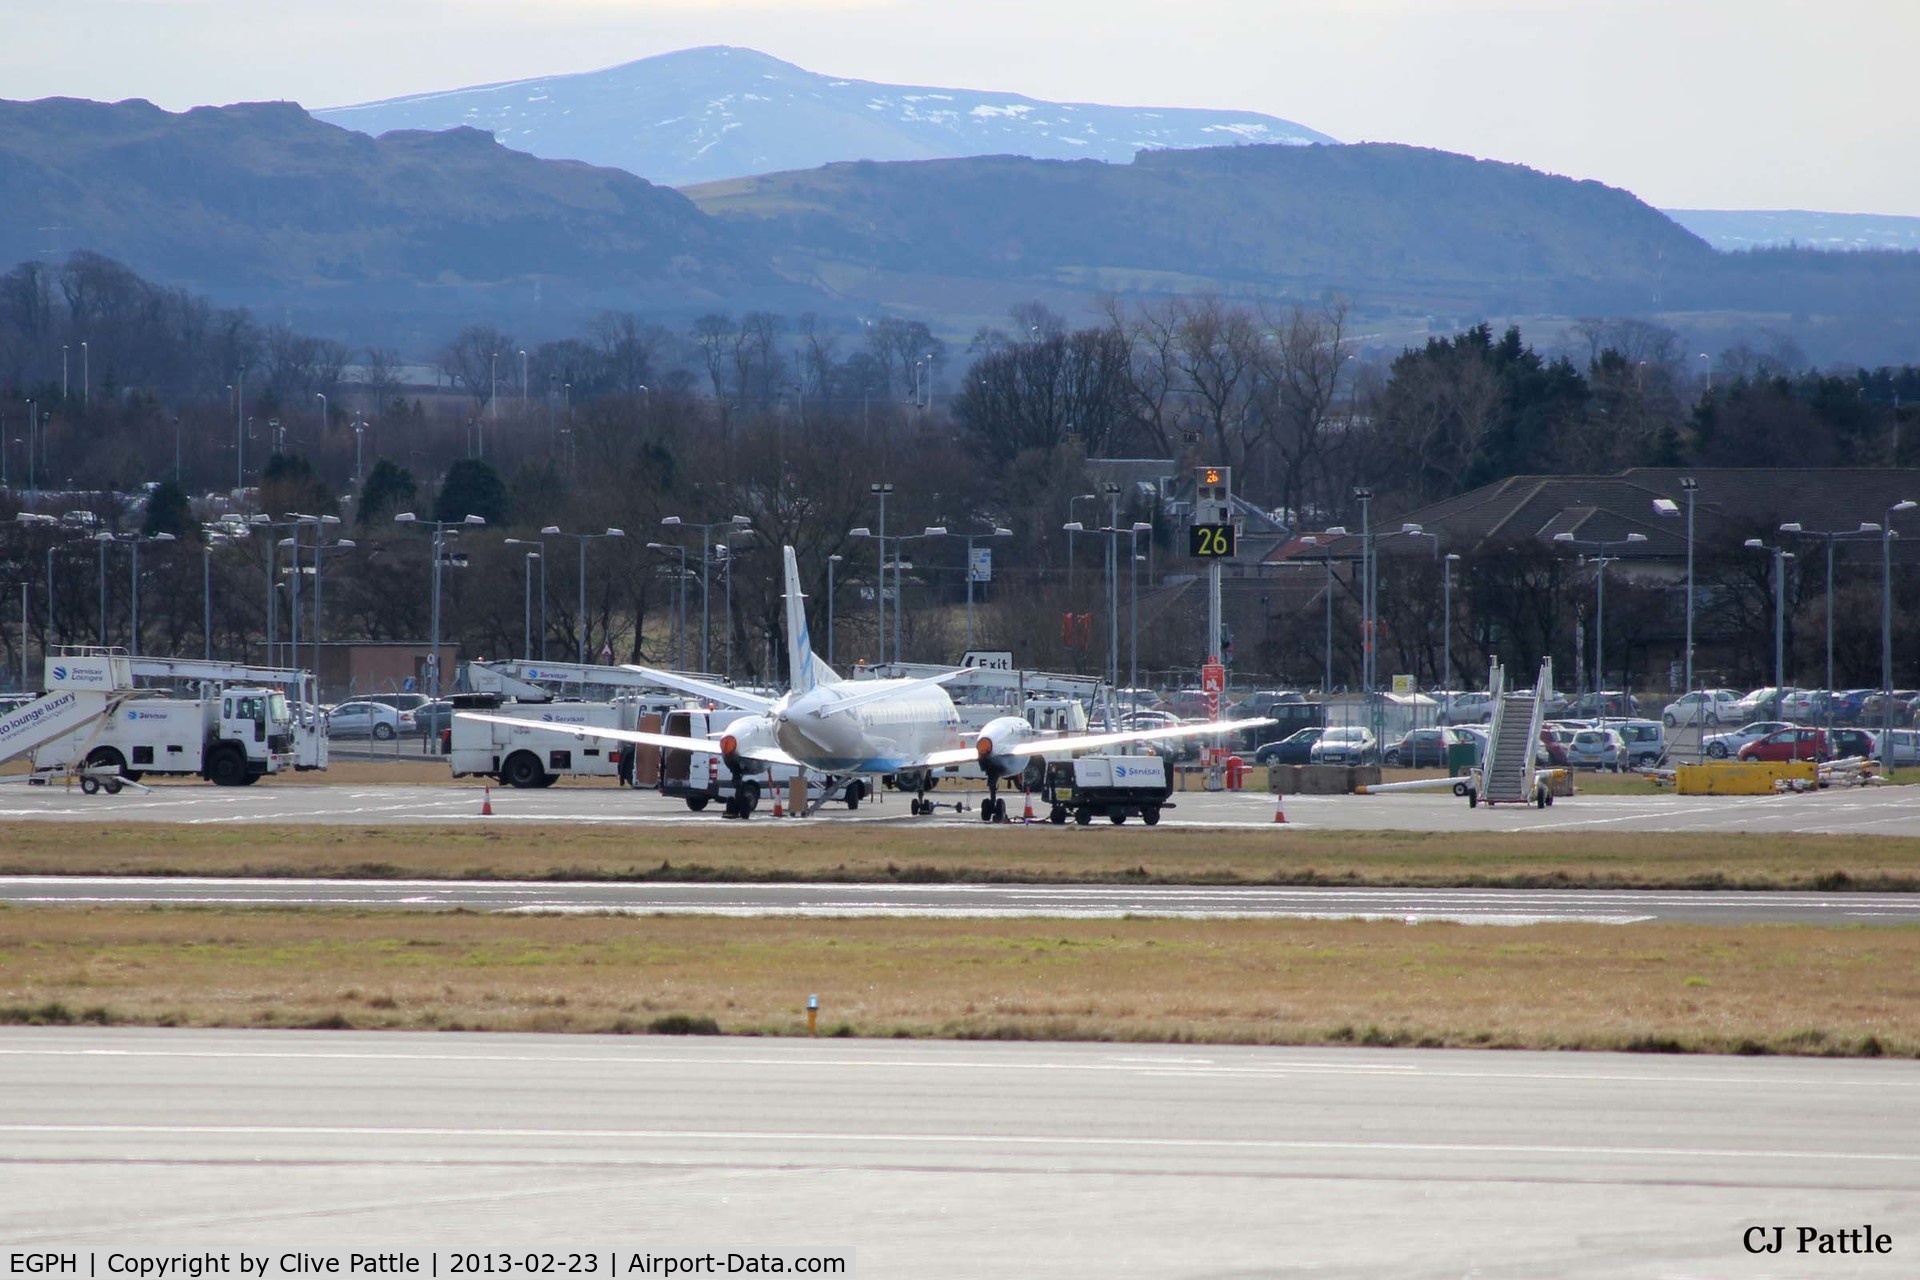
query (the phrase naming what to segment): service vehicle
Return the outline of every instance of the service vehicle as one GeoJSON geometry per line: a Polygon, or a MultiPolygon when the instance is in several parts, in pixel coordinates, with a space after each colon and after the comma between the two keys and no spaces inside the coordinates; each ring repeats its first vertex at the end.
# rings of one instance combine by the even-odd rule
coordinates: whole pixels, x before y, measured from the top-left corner
{"type": "MultiPolygon", "coordinates": [[[[34,773],[107,772],[135,783],[145,776],[198,776],[221,786],[241,786],[296,767],[293,715],[284,692],[272,688],[230,687],[214,696],[200,698],[130,697],[118,703],[99,720],[40,746],[32,754],[34,773]]],[[[82,778],[82,788],[90,793],[102,780],[90,775],[82,778]]],[[[108,790],[119,790],[110,777],[108,790]]]]}
{"type": "MultiPolygon", "coordinates": [[[[666,796],[682,798],[691,811],[700,812],[719,800],[731,816],[736,795],[731,775],[718,754],[664,746],[661,750],[659,790],[666,796]]],[[[853,811],[871,794],[871,783],[865,778],[827,779],[790,765],[756,765],[757,772],[740,780],[737,806],[749,814],[755,810],[768,788],[784,799],[795,777],[807,776],[809,804],[830,799],[842,800],[853,811]]],[[[706,711],[680,708],[666,713],[661,732],[678,738],[707,738],[741,716],[739,710],[706,711]]]]}
{"type": "Polygon", "coordinates": [[[1115,826],[1124,823],[1128,817],[1137,816],[1147,825],[1157,825],[1163,808],[1175,807],[1170,799],[1172,789],[1165,760],[1157,755],[1090,755],[1049,763],[1041,793],[1042,801],[1049,805],[1048,821],[1063,825],[1070,815],[1078,825],[1089,825],[1096,816],[1105,815],[1115,826]]]}
{"type": "Polygon", "coordinates": [[[581,728],[624,728],[621,710],[612,703],[564,701],[527,704],[503,699],[496,696],[467,694],[455,697],[456,710],[481,710],[515,717],[530,723],[510,725],[455,716],[446,742],[452,776],[486,776],[516,789],[551,787],[560,777],[619,777],[621,745],[580,737],[575,731],[581,728]]]}

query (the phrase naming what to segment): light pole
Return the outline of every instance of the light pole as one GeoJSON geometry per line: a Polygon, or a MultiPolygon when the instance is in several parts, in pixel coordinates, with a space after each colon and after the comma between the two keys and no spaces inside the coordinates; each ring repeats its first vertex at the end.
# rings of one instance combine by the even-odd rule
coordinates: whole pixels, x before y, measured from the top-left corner
{"type": "Polygon", "coordinates": [[[1137,584],[1139,555],[1137,549],[1138,536],[1145,532],[1150,540],[1155,528],[1150,522],[1139,521],[1132,524],[1129,533],[1130,582],[1129,587],[1130,632],[1129,645],[1129,697],[1134,710],[1138,711],[1137,700],[1138,684],[1137,649],[1138,633],[1137,584]]]}
{"type": "MultiPolygon", "coordinates": [[[[1117,482],[1107,481],[1100,487],[1110,503],[1109,525],[1103,532],[1107,533],[1107,567],[1109,606],[1109,651],[1107,669],[1107,681],[1110,692],[1118,683],[1118,510],[1118,499],[1121,487],[1117,482]]],[[[1217,646],[1219,637],[1214,637],[1210,643],[1217,646]]]]}
{"type": "MultiPolygon", "coordinates": [[[[1679,482],[1686,498],[1686,547],[1687,553],[1684,661],[1684,693],[1690,695],[1694,688],[1694,603],[1695,501],[1698,487],[1696,478],[1686,477],[1679,482]]],[[[1661,498],[1653,501],[1653,509],[1662,517],[1678,517],[1680,507],[1670,499],[1661,498]]],[[[1704,725],[1704,718],[1697,715],[1696,719],[1704,725]]]]}
{"type": "Polygon", "coordinates": [[[685,671],[687,552],[683,545],[648,542],[648,549],[666,553],[677,553],[679,558],[677,612],[675,650],[675,668],[685,671]]]}
{"type": "Polygon", "coordinates": [[[83,385],[82,390],[83,408],[90,403],[90,343],[84,340],[80,344],[83,355],[83,385]]]}
{"type": "Polygon", "coordinates": [[[1074,508],[1078,501],[1087,500],[1097,500],[1098,494],[1089,494],[1073,495],[1069,497],[1069,520],[1064,528],[1069,534],[1068,543],[1069,553],[1067,570],[1067,602],[1070,610],[1073,605],[1073,589],[1075,546],[1075,535],[1083,529],[1075,514],[1074,508]]]}
{"type": "Polygon", "coordinates": [[[1882,693],[1883,731],[1881,739],[1881,759],[1889,777],[1893,775],[1895,764],[1891,738],[1893,689],[1891,618],[1891,541],[1896,536],[1892,527],[1892,518],[1895,514],[1916,508],[1913,500],[1900,500],[1887,509],[1882,525],[1883,570],[1882,613],[1882,693]]]}
{"type": "Polygon", "coordinates": [[[1331,548],[1333,539],[1349,536],[1345,526],[1332,526],[1319,534],[1305,536],[1301,540],[1305,545],[1325,547],[1320,557],[1323,562],[1325,577],[1324,586],[1325,606],[1324,667],[1322,693],[1324,698],[1331,695],[1331,678],[1334,601],[1331,548]]]}
{"type": "MultiPolygon", "coordinates": [[[[547,601],[548,597],[547,574],[547,552],[545,539],[522,539],[510,537],[504,540],[504,545],[539,547],[539,552],[535,558],[540,560],[541,606],[541,620],[542,624],[540,652],[539,656],[542,661],[546,661],[546,648],[548,627],[547,618],[547,601]]],[[[530,648],[527,656],[529,660],[533,657],[530,648]]]]}
{"type": "Polygon", "coordinates": [[[34,455],[37,426],[37,405],[35,400],[29,398],[26,402],[28,408],[29,430],[27,441],[27,461],[28,469],[27,486],[30,498],[35,494],[35,482],[34,455]]]}
{"type": "Polygon", "coordinates": [[[879,662],[885,662],[887,643],[885,596],[886,592],[886,500],[895,488],[892,483],[873,483],[869,485],[870,493],[877,497],[879,510],[877,541],[879,559],[875,587],[877,614],[876,650],[879,662]]]}
{"type": "Polygon", "coordinates": [[[70,349],[67,344],[62,344],[62,378],[61,399],[63,403],[69,398],[69,353],[70,349]]]}
{"type": "Polygon", "coordinates": [[[517,353],[521,362],[521,382],[520,386],[522,403],[522,411],[523,431],[527,410],[528,366],[528,352],[524,349],[520,349],[517,353]]]}
{"type": "Polygon", "coordinates": [[[226,535],[213,535],[202,545],[203,563],[203,656],[208,662],[212,660],[212,640],[211,633],[212,611],[211,570],[211,556],[215,545],[226,540],[226,535]]]}
{"type": "Polygon", "coordinates": [[[1604,675],[1604,587],[1606,566],[1614,557],[1606,555],[1609,548],[1647,543],[1646,535],[1634,532],[1621,539],[1605,540],[1592,540],[1578,539],[1570,531],[1554,534],[1555,543],[1595,548],[1596,580],[1595,689],[1601,715],[1606,714],[1606,693],[1604,675]]]}
{"type": "Polygon", "coordinates": [[[578,650],[578,664],[585,665],[588,636],[585,595],[586,563],[587,544],[592,540],[606,538],[625,538],[624,530],[609,526],[599,533],[565,534],[556,526],[547,526],[540,530],[543,537],[570,537],[576,540],[579,548],[578,569],[579,575],[577,609],[579,627],[578,650]]]}
{"type": "Polygon", "coordinates": [[[902,662],[901,620],[904,601],[903,574],[904,544],[908,541],[949,536],[945,526],[926,526],[920,534],[900,535],[894,539],[896,546],[894,583],[895,589],[893,660],[896,667],[902,662]]]}
{"type": "Polygon", "coordinates": [[[711,531],[717,528],[749,527],[752,521],[744,515],[736,514],[726,521],[697,524],[684,521],[678,516],[664,517],[661,521],[662,526],[684,529],[698,528],[702,534],[702,632],[700,650],[702,674],[710,674],[710,601],[711,531]]]}
{"type": "MultiPolygon", "coordinates": [[[[322,618],[323,606],[323,555],[326,545],[324,537],[327,528],[337,526],[341,523],[337,516],[324,515],[317,517],[296,517],[303,522],[311,522],[315,528],[313,604],[312,636],[313,662],[312,671],[317,698],[321,669],[322,618]]],[[[350,539],[341,539],[332,544],[337,551],[355,550],[357,543],[350,539]]],[[[296,648],[294,655],[294,666],[298,664],[298,652],[296,648]]]]}
{"type": "Polygon", "coordinates": [[[1776,710],[1784,687],[1784,587],[1785,561],[1795,558],[1793,554],[1778,546],[1768,546],[1759,538],[1749,538],[1742,543],[1745,548],[1767,551],[1772,557],[1775,599],[1774,687],[1776,710]]]}
{"type": "Polygon", "coordinates": [[[544,574],[544,562],[541,553],[537,551],[524,552],[525,584],[523,594],[523,660],[532,661],[531,603],[534,561],[542,561],[542,570],[544,574]]]}
{"type": "Polygon", "coordinates": [[[115,543],[129,547],[131,557],[130,596],[130,654],[140,654],[139,602],[140,579],[139,572],[139,549],[142,542],[169,543],[176,541],[175,534],[163,532],[148,536],[136,534],[118,535],[105,530],[95,535],[100,545],[101,559],[101,625],[102,647],[105,647],[107,598],[105,574],[107,546],[115,543]]]}
{"type": "Polygon", "coordinates": [[[966,632],[965,649],[970,652],[973,648],[974,581],[974,544],[976,540],[1013,536],[1010,528],[995,526],[990,532],[950,535],[964,540],[966,545],[966,555],[965,570],[967,591],[966,610],[966,632]]]}
{"type": "MultiPolygon", "coordinates": [[[[1443,561],[1443,614],[1441,619],[1443,636],[1443,656],[1439,686],[1444,691],[1448,686],[1450,655],[1450,566],[1443,561]]],[[[1435,558],[1439,558],[1439,535],[1425,530],[1420,524],[1404,523],[1398,533],[1410,537],[1425,537],[1432,540],[1432,548],[1435,558]]],[[[1456,554],[1448,559],[1459,559],[1456,554]]]]}
{"type": "Polygon", "coordinates": [[[1833,659],[1834,550],[1836,541],[1845,538],[1882,534],[1882,525],[1863,521],[1853,530],[1823,531],[1806,529],[1799,521],[1783,523],[1779,528],[1780,532],[1800,537],[1824,540],[1826,548],[1826,678],[1825,682],[1827,721],[1829,730],[1832,725],[1834,678],[1833,659]]]}
{"type": "Polygon", "coordinates": [[[450,526],[482,526],[487,523],[484,517],[470,513],[458,521],[425,521],[411,511],[395,514],[395,523],[426,525],[432,529],[432,586],[430,655],[428,661],[429,698],[438,702],[441,676],[441,653],[440,638],[441,604],[440,596],[445,540],[450,526]]]}
{"type": "Polygon", "coordinates": [[[364,482],[363,453],[363,437],[365,429],[365,423],[356,416],[353,426],[356,446],[355,484],[356,488],[364,482]]]}
{"type": "Polygon", "coordinates": [[[236,383],[232,385],[235,393],[236,427],[236,492],[244,489],[244,366],[236,371],[236,383]]]}
{"type": "Polygon", "coordinates": [[[326,394],[315,392],[315,397],[321,403],[319,439],[316,441],[316,445],[324,441],[328,420],[328,403],[326,394]]]}
{"type": "Polygon", "coordinates": [[[844,560],[841,554],[832,554],[828,558],[827,629],[827,664],[831,668],[834,662],[834,625],[836,588],[835,577],[837,566],[844,560]]]}
{"type": "MultiPolygon", "coordinates": [[[[497,428],[498,417],[497,412],[497,369],[498,351],[490,354],[490,380],[489,411],[492,419],[497,428]]],[[[483,434],[479,439],[478,456],[484,457],[484,439],[483,434]]]]}

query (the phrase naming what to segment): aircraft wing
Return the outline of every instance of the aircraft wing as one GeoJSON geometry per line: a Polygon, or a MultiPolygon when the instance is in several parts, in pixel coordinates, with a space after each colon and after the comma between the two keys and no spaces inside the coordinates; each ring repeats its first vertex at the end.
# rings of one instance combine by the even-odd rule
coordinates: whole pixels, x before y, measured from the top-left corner
{"type": "Polygon", "coordinates": [[[1021,756],[1045,754],[1056,751],[1076,752],[1112,745],[1218,734],[1277,723],[1273,718],[1248,718],[1236,720],[1167,726],[1153,729],[1123,731],[1034,740],[1008,748],[1003,754],[1021,756]]]}
{"type": "MultiPolygon", "coordinates": [[[[686,737],[644,731],[557,724],[475,712],[457,712],[456,718],[567,734],[577,737],[652,746],[664,749],[677,749],[719,755],[721,751],[718,739],[686,737]]],[[[761,763],[804,768],[800,762],[781,749],[770,747],[742,747],[735,754],[761,763]]]]}
{"type": "Polygon", "coordinates": [[[774,706],[774,700],[738,690],[728,686],[632,664],[623,664],[620,669],[641,674],[659,685],[747,711],[766,712],[774,706]]]}
{"type": "MultiPolygon", "coordinates": [[[[823,716],[836,715],[860,706],[882,701],[914,690],[939,686],[971,673],[970,669],[962,668],[929,677],[903,681],[883,681],[884,687],[848,694],[821,708],[819,714],[823,716]]],[[[839,688],[847,688],[844,682],[839,688]]]]}
{"type": "MultiPolygon", "coordinates": [[[[1272,718],[1251,718],[1237,720],[1169,726],[1160,728],[1039,739],[1002,749],[996,748],[992,754],[1007,756],[1032,756],[1058,752],[1073,753],[1102,747],[1129,743],[1218,734],[1277,723],[1272,718]]],[[[937,767],[974,762],[980,758],[977,742],[973,747],[947,749],[930,753],[912,767],[937,767]]]]}

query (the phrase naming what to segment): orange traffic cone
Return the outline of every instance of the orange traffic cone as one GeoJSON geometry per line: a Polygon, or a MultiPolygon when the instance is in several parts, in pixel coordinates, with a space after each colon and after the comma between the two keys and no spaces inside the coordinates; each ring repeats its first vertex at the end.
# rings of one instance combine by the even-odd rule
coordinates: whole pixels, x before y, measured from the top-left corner
{"type": "Polygon", "coordinates": [[[1035,820],[1035,815],[1031,800],[1031,791],[1025,792],[1025,804],[1023,816],[1023,822],[1030,824],[1035,820]]]}
{"type": "Polygon", "coordinates": [[[1278,824],[1286,824],[1287,820],[1284,814],[1283,799],[1282,793],[1276,791],[1276,800],[1273,823],[1278,824]]]}
{"type": "Polygon", "coordinates": [[[785,811],[776,791],[773,805],[770,816],[777,819],[786,817],[785,811]]]}
{"type": "Polygon", "coordinates": [[[493,812],[490,800],[490,785],[484,788],[483,793],[483,803],[481,811],[481,816],[493,816],[493,812]]]}

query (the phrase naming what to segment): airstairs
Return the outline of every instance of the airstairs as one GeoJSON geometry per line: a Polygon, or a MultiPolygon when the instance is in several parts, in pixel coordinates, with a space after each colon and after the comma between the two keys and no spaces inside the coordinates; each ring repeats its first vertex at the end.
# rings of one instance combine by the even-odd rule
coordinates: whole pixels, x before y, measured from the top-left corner
{"type": "Polygon", "coordinates": [[[1540,808],[1552,803],[1550,788],[1536,772],[1535,761],[1546,702],[1551,690],[1551,660],[1543,660],[1535,686],[1513,692],[1506,689],[1504,668],[1497,662],[1491,665],[1489,683],[1495,707],[1489,730],[1489,743],[1473,787],[1467,792],[1470,804],[1534,804],[1540,808]]]}

